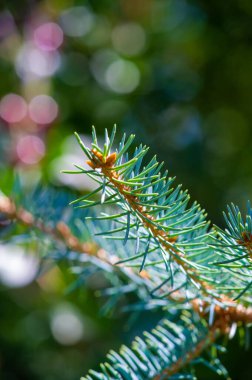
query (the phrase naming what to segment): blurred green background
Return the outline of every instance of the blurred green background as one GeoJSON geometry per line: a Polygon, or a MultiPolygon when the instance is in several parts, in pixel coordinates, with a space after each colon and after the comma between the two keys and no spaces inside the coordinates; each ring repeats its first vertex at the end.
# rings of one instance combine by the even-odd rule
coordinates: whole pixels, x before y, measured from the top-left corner
{"type": "MultiPolygon", "coordinates": [[[[108,0],[92,1],[56,0],[26,1],[13,0],[0,7],[0,186],[7,190],[12,172],[18,173],[24,185],[30,187],[41,181],[59,187],[67,187],[79,192],[90,189],[92,184],[83,178],[60,174],[61,169],[71,168],[73,162],[84,162],[72,136],[76,129],[88,143],[92,123],[99,133],[117,123],[119,132],[135,133],[137,141],[146,143],[177,179],[205,209],[214,223],[222,225],[223,221],[221,212],[229,202],[238,203],[243,210],[252,192],[252,108],[251,104],[252,82],[252,1],[246,0],[224,2],[193,0],[108,0]]],[[[94,296],[95,286],[84,287],[66,295],[64,291],[72,280],[66,267],[55,267],[39,279],[32,281],[34,263],[22,263],[16,247],[8,254],[0,246],[0,373],[3,379],[56,379],[67,380],[79,378],[88,368],[96,366],[110,348],[117,348],[120,342],[129,342],[137,331],[137,321],[130,331],[123,327],[128,316],[114,315],[112,319],[98,313],[102,302],[94,296]],[[28,276],[20,276],[21,266],[28,276]],[[66,332],[66,325],[76,326],[66,332]]],[[[252,379],[251,351],[237,350],[237,340],[230,344],[230,353],[224,357],[233,379],[243,380],[252,379]]],[[[201,369],[201,379],[215,379],[215,375],[201,369]]],[[[151,314],[146,322],[147,329],[156,316],[151,314]]]]}

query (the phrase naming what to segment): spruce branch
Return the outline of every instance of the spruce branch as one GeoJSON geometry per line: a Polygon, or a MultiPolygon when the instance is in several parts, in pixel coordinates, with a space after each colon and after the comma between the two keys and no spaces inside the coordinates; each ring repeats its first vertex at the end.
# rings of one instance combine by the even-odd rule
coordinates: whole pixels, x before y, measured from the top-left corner
{"type": "MultiPolygon", "coordinates": [[[[112,147],[106,132],[106,140],[103,151],[97,144],[96,137],[91,149],[87,148],[76,133],[79,143],[88,158],[87,163],[94,171],[88,171],[78,166],[81,172],[85,173],[101,183],[99,191],[102,187],[101,203],[110,204],[119,204],[125,212],[121,217],[127,214],[127,222],[121,227],[121,231],[126,231],[124,242],[128,240],[130,233],[130,229],[139,225],[148,232],[143,238],[148,239],[146,252],[143,256],[142,264],[140,270],[144,268],[149,250],[149,242],[151,241],[157,246],[163,257],[167,268],[171,267],[171,260],[177,264],[186,275],[197,287],[209,292],[209,286],[203,276],[199,272],[200,264],[190,262],[187,257],[188,251],[199,250],[199,245],[203,243],[206,250],[207,246],[202,242],[209,237],[207,221],[204,214],[195,202],[191,208],[185,210],[189,200],[188,192],[183,192],[179,187],[174,190],[170,188],[174,178],[167,178],[167,172],[161,177],[160,172],[162,165],[157,162],[155,156],[149,164],[141,170],[141,165],[143,158],[147,151],[146,146],[137,148],[132,159],[127,160],[127,151],[133,140],[133,134],[125,143],[125,136],[120,144],[119,149],[111,153],[107,146],[112,147]],[[135,219],[135,223],[130,223],[131,216],[135,219]],[[190,235],[190,244],[187,240],[190,235]]],[[[92,202],[85,197],[77,200],[84,203],[81,207],[94,206],[100,202],[92,202]]],[[[205,273],[212,270],[204,267],[205,273]]],[[[120,230],[110,230],[111,234],[120,230]]],[[[115,128],[111,134],[115,134],[115,128]]],[[[95,137],[95,129],[92,133],[95,137]]]]}
{"type": "Polygon", "coordinates": [[[143,338],[136,338],[130,347],[122,346],[118,354],[112,351],[107,355],[107,361],[101,365],[101,372],[91,370],[82,380],[103,380],[108,379],[113,380],[117,379],[140,380],[152,380],[188,378],[193,378],[188,373],[188,365],[200,360],[204,364],[211,367],[211,369],[227,378],[228,376],[227,372],[215,356],[208,352],[209,359],[205,358],[203,354],[208,349],[222,336],[224,332],[221,319],[217,321],[209,329],[206,323],[198,318],[198,316],[190,312],[183,312],[175,320],[171,315],[164,319],[150,332],[143,333],[143,338]]]}
{"type": "MultiPolygon", "coordinates": [[[[224,295],[231,300],[244,296],[252,283],[245,280],[252,274],[247,270],[246,277],[241,272],[235,273],[231,279],[226,267],[217,262],[218,268],[214,263],[225,248],[223,243],[216,234],[215,230],[210,228],[204,211],[202,211],[197,203],[188,207],[189,197],[187,192],[181,190],[180,186],[174,189],[170,187],[175,179],[167,177],[167,171],[163,176],[160,172],[162,165],[157,162],[155,157],[143,167],[143,159],[148,149],[142,146],[136,148],[131,159],[127,152],[135,136],[130,136],[127,141],[125,135],[119,144],[119,148],[110,151],[115,134],[115,128],[112,133],[113,138],[110,140],[106,131],[104,149],[98,146],[95,130],[93,128],[93,143],[91,148],[87,148],[76,133],[79,144],[88,158],[87,162],[92,170],[87,170],[77,165],[80,173],[85,173],[92,178],[100,185],[93,193],[78,199],[79,207],[84,209],[101,204],[105,206],[117,206],[123,210],[113,215],[106,215],[101,219],[113,221],[115,225],[119,224],[119,228],[112,228],[101,232],[106,239],[123,240],[124,244],[131,239],[136,240],[137,248],[140,240],[145,242],[145,250],[140,253],[138,247],[134,256],[123,259],[124,265],[137,266],[141,269],[151,266],[156,267],[161,263],[157,253],[158,251],[165,263],[167,271],[170,275],[171,287],[180,286],[184,283],[195,293],[189,285],[187,280],[189,279],[199,292],[221,301],[224,295]],[[97,195],[101,192],[101,200],[90,200],[90,195],[97,195]],[[122,237],[120,233],[126,234],[122,237]],[[217,250],[215,244],[219,245],[217,250]],[[217,243],[213,243],[214,239],[217,243]]],[[[242,246],[243,252],[248,246],[249,238],[242,246]]]]}
{"type": "Polygon", "coordinates": [[[12,200],[6,196],[0,195],[0,213],[4,214],[6,218],[13,221],[17,221],[27,227],[35,228],[46,234],[51,236],[53,239],[58,240],[64,243],[66,247],[70,249],[80,253],[84,253],[92,255],[96,253],[97,249],[94,243],[89,243],[87,242],[83,243],[78,240],[72,233],[70,229],[64,222],[60,221],[57,224],[55,228],[49,226],[44,224],[42,220],[35,218],[32,213],[28,211],[21,207],[18,208],[12,200]]]}
{"type": "MultiPolygon", "coordinates": [[[[204,355],[220,336],[232,336],[237,327],[252,324],[251,292],[251,245],[252,237],[251,209],[250,207],[244,221],[237,206],[230,207],[226,219],[228,228],[223,231],[217,228],[211,229],[204,213],[196,202],[189,206],[189,195],[179,187],[171,188],[174,179],[160,173],[162,165],[157,162],[155,156],[149,163],[143,164],[147,148],[141,146],[135,149],[132,157],[127,153],[133,139],[131,135],[127,141],[124,135],[118,149],[112,149],[115,132],[114,128],[110,139],[106,131],[104,148],[99,147],[94,129],[92,148],[87,148],[77,135],[80,145],[87,157],[90,171],[78,166],[74,173],[85,173],[99,184],[94,191],[72,202],[77,207],[68,221],[56,217],[53,226],[41,218],[39,213],[18,205],[10,198],[0,196],[0,212],[9,220],[15,221],[30,229],[35,229],[47,235],[56,242],[55,250],[50,256],[57,260],[61,258],[64,251],[64,259],[80,263],[79,273],[85,273],[82,264],[87,262],[108,273],[114,287],[103,290],[103,294],[117,298],[129,292],[135,292],[139,298],[139,302],[128,306],[128,310],[141,310],[153,307],[162,307],[165,317],[151,333],[146,332],[143,339],[137,337],[130,348],[123,347],[118,354],[114,353],[108,355],[108,362],[101,366],[101,372],[92,371],[85,379],[142,379],[159,380],[167,378],[176,379],[182,371],[185,379],[184,370],[188,365],[201,361],[227,377],[226,372],[216,358],[210,357],[210,362],[206,362],[204,355]],[[76,223],[89,229],[88,240],[74,234],[76,223]],[[83,215],[85,223],[81,222],[79,212],[85,211],[95,205],[95,213],[83,215]],[[98,215],[97,206],[105,208],[104,212],[98,215]],[[67,255],[63,249],[64,245],[67,249],[67,255]],[[127,251],[124,247],[127,242],[127,251]]],[[[41,202],[37,198],[35,204],[41,202]]]]}
{"type": "MultiPolygon", "coordinates": [[[[216,257],[216,246],[210,243],[214,238],[220,246],[220,250],[228,248],[221,240],[225,241],[222,234],[215,237],[214,231],[209,231],[208,224],[205,220],[205,215],[201,213],[199,206],[195,206],[201,217],[200,221],[193,217],[194,213],[186,208],[188,201],[187,195],[183,199],[184,193],[177,189],[175,198],[170,199],[173,192],[169,187],[171,180],[161,176],[159,172],[160,167],[155,158],[140,171],[142,159],[146,151],[145,147],[137,148],[131,160],[127,154],[127,150],[133,139],[132,135],[125,144],[125,137],[119,145],[119,149],[111,153],[107,148],[109,141],[107,132],[104,150],[98,146],[96,137],[91,149],[85,147],[77,134],[77,138],[88,158],[87,164],[94,170],[89,172],[78,166],[80,172],[86,173],[101,184],[97,191],[102,190],[101,203],[119,205],[124,212],[101,218],[105,219],[120,219],[121,228],[109,230],[106,234],[113,239],[113,234],[118,232],[125,231],[124,243],[134,235],[129,232],[139,224],[148,233],[142,234],[147,242],[147,246],[140,269],[144,267],[147,254],[150,254],[149,245],[151,240],[157,242],[167,265],[167,257],[170,257],[194,284],[199,286],[202,299],[195,298],[189,301],[198,315],[209,320],[210,325],[209,336],[201,341],[189,352],[180,359],[151,379],[161,379],[164,375],[169,377],[182,366],[191,361],[200,354],[208,341],[211,343],[220,334],[229,334],[232,326],[243,323],[247,324],[252,322],[252,308],[234,302],[248,290],[248,285],[234,300],[229,289],[236,280],[236,287],[241,279],[240,274],[234,276],[234,279],[224,284],[227,279],[227,272],[225,267],[217,273],[211,265],[211,258],[216,257]],[[183,226],[180,218],[184,221],[191,221],[189,236],[184,244],[183,237],[188,234],[188,226],[183,226]],[[177,202],[176,196],[180,192],[183,201],[177,202]],[[215,281],[218,275],[224,276],[222,281],[215,281]],[[202,229],[203,226],[203,231],[197,235],[196,239],[193,233],[202,229]],[[162,183],[162,187],[156,187],[156,182],[162,183]],[[157,202],[163,194],[163,202],[157,202]],[[135,217],[135,221],[131,222],[131,216],[135,217]],[[176,214],[177,209],[180,209],[181,213],[176,214]],[[209,258],[206,262],[206,256],[209,252],[209,258]],[[146,170],[149,178],[146,179],[146,170]],[[194,244],[198,238],[195,249],[194,244]],[[120,161],[116,161],[119,155],[120,161]]],[[[247,216],[245,227],[241,228],[241,218],[239,214],[237,220],[241,238],[236,236],[236,243],[249,251],[246,257],[250,255],[251,231],[248,233],[248,225],[251,229],[251,218],[247,216]]],[[[86,197],[78,200],[84,203],[83,208],[99,204],[99,202],[86,201],[86,197]]],[[[135,257],[124,260],[124,263],[138,258],[143,255],[135,255],[135,257]]],[[[156,266],[161,263],[153,260],[149,265],[156,266]]],[[[102,366],[103,374],[107,374],[106,370],[102,366]]],[[[94,378],[104,378],[96,374],[94,378]]],[[[234,219],[232,214],[231,227],[234,219]]],[[[169,292],[169,298],[173,292],[169,292]]],[[[179,292],[175,289],[176,294],[179,292]]]]}
{"type": "MultiPolygon", "coordinates": [[[[4,215],[5,220],[9,222],[15,222],[32,230],[37,230],[51,238],[56,242],[61,243],[71,251],[92,257],[96,257],[99,261],[103,262],[110,267],[110,271],[114,272],[119,275],[123,275],[125,278],[125,273],[129,274],[133,273],[133,269],[129,268],[124,269],[122,265],[114,265],[121,259],[114,254],[110,254],[98,244],[98,242],[90,239],[93,233],[89,230],[89,240],[83,242],[78,236],[74,235],[67,223],[62,220],[56,220],[55,224],[53,227],[49,225],[48,221],[43,220],[43,217],[34,215],[31,211],[26,209],[10,198],[0,193],[0,214],[4,215]]],[[[137,276],[145,280],[149,280],[149,276],[145,270],[140,273],[135,271],[137,276]]],[[[40,202],[40,192],[35,191],[36,195],[35,204],[40,202]]],[[[30,202],[27,203],[33,203],[32,198],[30,202]]],[[[51,191],[48,193],[52,193],[52,189],[51,191]]]]}
{"type": "Polygon", "coordinates": [[[252,308],[247,309],[239,305],[235,307],[224,309],[220,307],[215,307],[216,314],[214,318],[214,322],[209,326],[206,317],[207,313],[199,308],[199,300],[194,300],[195,313],[192,311],[182,312],[176,321],[171,322],[173,316],[168,314],[167,318],[160,322],[152,332],[147,332],[143,333],[144,339],[140,338],[135,339],[130,348],[123,345],[118,354],[113,351],[107,355],[107,361],[101,365],[101,372],[91,370],[87,376],[81,380],[127,379],[132,380],[149,380],[176,379],[175,375],[181,374],[181,378],[187,378],[185,374],[188,365],[194,365],[200,362],[206,365],[220,375],[229,378],[227,371],[221,364],[218,359],[209,352],[209,360],[205,359],[204,352],[212,347],[220,337],[231,336],[233,328],[236,324],[252,322],[252,308]]]}

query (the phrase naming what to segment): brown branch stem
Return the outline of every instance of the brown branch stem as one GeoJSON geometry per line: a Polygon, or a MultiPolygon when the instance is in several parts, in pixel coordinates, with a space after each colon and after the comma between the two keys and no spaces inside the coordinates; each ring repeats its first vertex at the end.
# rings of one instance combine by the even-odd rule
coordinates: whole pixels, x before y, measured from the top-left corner
{"type": "MultiPolygon", "coordinates": [[[[93,242],[82,242],[75,236],[67,225],[67,224],[61,221],[58,222],[55,228],[50,227],[45,224],[42,220],[36,219],[32,213],[25,209],[21,207],[18,208],[13,201],[9,198],[5,196],[0,196],[0,213],[4,214],[7,219],[12,221],[16,221],[25,226],[31,228],[35,228],[44,233],[50,236],[55,240],[63,243],[70,249],[77,252],[98,257],[101,260],[112,266],[119,269],[119,266],[115,267],[115,263],[119,260],[119,257],[110,255],[103,249],[93,242]]],[[[149,279],[149,275],[146,271],[142,271],[139,275],[144,278],[149,279]]],[[[131,270],[131,268],[127,268],[128,271],[131,270]]]]}
{"type": "Polygon", "coordinates": [[[82,253],[86,253],[92,255],[96,254],[97,248],[95,244],[87,242],[83,243],[79,241],[77,237],[73,235],[69,227],[63,222],[58,222],[55,228],[50,227],[46,225],[40,220],[35,218],[32,213],[28,211],[21,207],[17,208],[14,202],[9,198],[4,196],[0,196],[0,213],[2,213],[10,220],[16,220],[20,223],[27,227],[35,228],[39,230],[44,233],[49,235],[58,241],[62,241],[70,249],[82,253]]]}

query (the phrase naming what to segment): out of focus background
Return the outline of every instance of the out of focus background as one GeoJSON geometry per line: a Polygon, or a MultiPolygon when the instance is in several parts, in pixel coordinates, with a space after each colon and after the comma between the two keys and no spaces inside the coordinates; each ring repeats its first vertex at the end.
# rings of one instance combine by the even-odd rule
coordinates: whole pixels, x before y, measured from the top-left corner
{"type": "MultiPolygon", "coordinates": [[[[62,175],[59,170],[71,168],[72,163],[83,162],[83,157],[73,138],[73,131],[78,131],[88,142],[92,124],[99,133],[117,123],[119,132],[135,133],[137,141],[147,144],[178,180],[207,211],[213,223],[223,225],[222,211],[231,200],[244,208],[247,200],[252,198],[252,18],[252,2],[248,0],[233,1],[173,0],[79,0],[13,0],[0,7],[0,187],[4,190],[8,189],[13,173],[18,174],[23,186],[32,187],[41,181],[57,187],[69,188],[77,192],[88,190],[92,184],[83,177],[62,175]]],[[[15,245],[9,253],[0,245],[0,377],[6,380],[49,380],[56,379],[67,380],[78,379],[88,368],[96,366],[110,348],[118,348],[120,341],[128,343],[134,334],[123,328],[126,317],[114,314],[113,319],[99,313],[100,301],[94,295],[94,290],[82,288],[66,294],[66,290],[72,279],[67,269],[55,267],[42,278],[34,280],[37,264],[36,260],[24,258],[15,245]]],[[[230,344],[231,352],[222,358],[231,370],[232,379],[245,380],[252,378],[251,351],[240,350],[239,356],[235,350],[237,341],[230,344]]],[[[215,379],[215,375],[200,368],[202,379],[215,379]]]]}

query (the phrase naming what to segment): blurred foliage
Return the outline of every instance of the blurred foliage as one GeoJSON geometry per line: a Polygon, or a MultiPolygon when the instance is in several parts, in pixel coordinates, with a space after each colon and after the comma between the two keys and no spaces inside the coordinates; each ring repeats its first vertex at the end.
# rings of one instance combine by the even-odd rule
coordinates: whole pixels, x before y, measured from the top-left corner
{"type": "MultiPolygon", "coordinates": [[[[172,175],[177,175],[178,179],[209,213],[211,219],[218,224],[222,223],[221,213],[227,202],[233,201],[243,207],[247,199],[251,199],[252,179],[251,130],[252,114],[250,95],[252,88],[251,68],[252,64],[251,33],[252,2],[248,0],[222,2],[215,0],[209,2],[198,0],[111,0],[91,1],[59,0],[23,1],[13,0],[1,5],[0,20],[0,70],[1,76],[0,99],[0,185],[7,190],[12,171],[19,173],[22,182],[30,186],[40,180],[59,186],[67,186],[82,191],[89,187],[90,183],[75,182],[59,172],[82,157],[73,145],[72,134],[75,129],[87,139],[93,123],[100,132],[116,123],[121,131],[135,132],[139,141],[150,145],[153,153],[158,152],[159,160],[164,160],[172,175]],[[46,30],[39,32],[39,27],[53,22],[54,32],[44,39],[46,30]],[[11,93],[18,97],[7,98],[11,93]]],[[[2,284],[0,302],[1,329],[0,346],[0,371],[5,379],[77,379],[87,368],[95,366],[110,346],[118,344],[115,335],[121,333],[119,316],[114,320],[99,316],[99,300],[94,298],[94,292],[83,289],[79,292],[64,296],[64,290],[71,281],[66,269],[55,268],[57,275],[51,279],[52,289],[46,293],[39,281],[22,288],[12,289],[2,284]],[[73,304],[97,326],[98,333],[89,342],[82,341],[76,345],[64,346],[56,342],[52,335],[49,322],[52,309],[62,302],[73,304]]],[[[239,357],[231,354],[227,358],[234,363],[233,379],[251,379],[250,363],[243,360],[243,375],[239,370],[239,357]]],[[[201,375],[205,379],[213,379],[212,373],[201,375]]]]}

